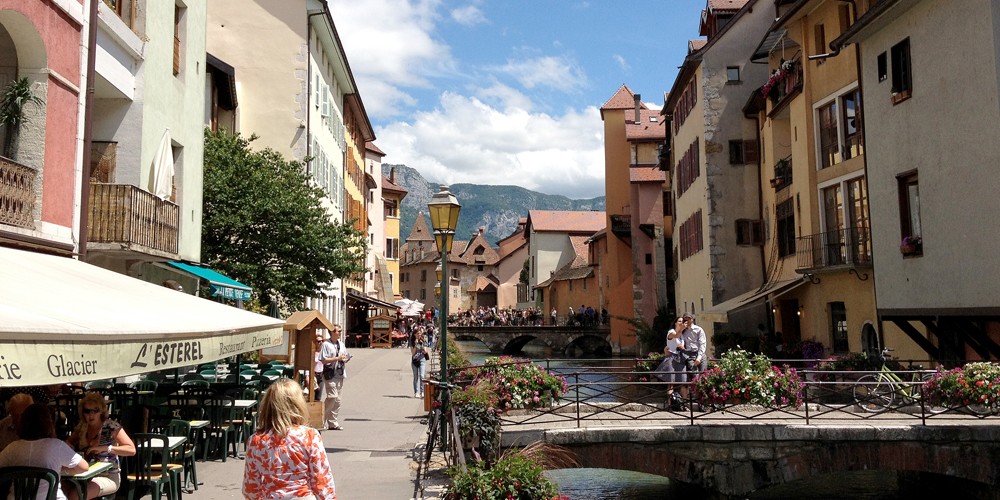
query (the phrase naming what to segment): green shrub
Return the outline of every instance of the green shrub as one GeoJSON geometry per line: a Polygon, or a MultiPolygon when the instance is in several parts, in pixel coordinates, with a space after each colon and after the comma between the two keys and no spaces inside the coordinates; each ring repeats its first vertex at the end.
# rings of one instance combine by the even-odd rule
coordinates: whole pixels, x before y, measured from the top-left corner
{"type": "Polygon", "coordinates": [[[444,495],[445,500],[547,500],[558,496],[557,487],[544,476],[542,467],[537,461],[513,452],[502,457],[490,468],[481,467],[475,464],[471,465],[464,471],[456,467],[450,469],[451,482],[444,495]]]}
{"type": "Polygon", "coordinates": [[[451,404],[454,409],[459,422],[459,429],[460,437],[466,442],[478,436],[479,442],[479,447],[471,451],[480,459],[488,461],[499,453],[500,441],[501,423],[497,409],[497,398],[493,388],[488,382],[482,382],[453,391],[451,395],[451,404]]]}

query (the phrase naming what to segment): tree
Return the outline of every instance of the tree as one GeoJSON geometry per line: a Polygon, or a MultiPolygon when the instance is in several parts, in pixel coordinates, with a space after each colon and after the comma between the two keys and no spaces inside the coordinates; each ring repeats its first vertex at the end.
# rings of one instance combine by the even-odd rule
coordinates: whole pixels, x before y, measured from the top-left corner
{"type": "Polygon", "coordinates": [[[25,76],[11,82],[0,94],[0,126],[7,126],[3,147],[3,154],[9,158],[16,160],[16,147],[22,126],[29,121],[25,111],[29,104],[39,107],[44,106],[44,101],[33,93],[30,82],[25,76]]]}
{"type": "Polygon", "coordinates": [[[202,231],[202,256],[205,263],[253,287],[262,304],[289,310],[300,310],[306,297],[318,295],[322,288],[337,279],[366,271],[364,261],[367,250],[367,236],[354,228],[351,221],[340,223],[333,220],[332,214],[325,206],[325,191],[311,184],[301,162],[286,160],[274,150],[252,151],[249,144],[256,138],[206,130],[204,181],[204,213],[202,231]]]}

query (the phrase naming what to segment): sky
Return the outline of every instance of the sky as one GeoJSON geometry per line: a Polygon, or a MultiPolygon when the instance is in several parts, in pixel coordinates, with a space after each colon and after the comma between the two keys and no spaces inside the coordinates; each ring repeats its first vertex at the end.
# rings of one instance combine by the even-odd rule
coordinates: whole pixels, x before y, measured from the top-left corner
{"type": "Polygon", "coordinates": [[[706,0],[330,0],[331,12],[376,137],[376,145],[386,153],[383,163],[406,164],[431,182],[515,185],[544,193],[579,199],[604,195],[603,124],[598,110],[625,83],[651,107],[659,109],[686,54],[688,40],[698,39],[698,22],[706,0]]]}

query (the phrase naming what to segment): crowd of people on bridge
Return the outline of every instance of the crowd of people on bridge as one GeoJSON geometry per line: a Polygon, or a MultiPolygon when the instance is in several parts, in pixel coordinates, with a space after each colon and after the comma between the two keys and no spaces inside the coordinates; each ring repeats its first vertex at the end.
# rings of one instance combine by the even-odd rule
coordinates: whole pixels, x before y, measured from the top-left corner
{"type": "Polygon", "coordinates": [[[449,325],[483,327],[512,326],[541,326],[544,319],[542,312],[537,308],[518,309],[513,307],[501,308],[494,306],[479,306],[478,308],[470,309],[463,311],[459,309],[457,313],[449,316],[449,325]]]}

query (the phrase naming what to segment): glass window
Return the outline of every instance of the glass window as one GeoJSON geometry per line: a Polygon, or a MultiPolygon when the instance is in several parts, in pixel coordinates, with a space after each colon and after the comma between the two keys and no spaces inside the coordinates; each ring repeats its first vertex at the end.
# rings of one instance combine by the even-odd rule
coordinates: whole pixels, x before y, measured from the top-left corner
{"type": "Polygon", "coordinates": [[[740,68],[736,66],[728,66],[727,69],[727,80],[730,82],[740,82],[740,68]]]}
{"type": "Polygon", "coordinates": [[[845,352],[849,352],[848,332],[846,307],[844,302],[829,302],[830,318],[830,328],[834,351],[838,353],[845,352]]]}
{"type": "Polygon", "coordinates": [[[905,174],[897,178],[899,192],[900,222],[902,239],[901,247],[908,242],[914,247],[907,255],[922,255],[922,236],[921,229],[918,179],[917,172],[905,174]]]}
{"type": "Polygon", "coordinates": [[[891,92],[896,93],[909,92],[911,87],[910,48],[909,39],[907,38],[892,47],[890,51],[891,65],[891,92]]]}
{"type": "Polygon", "coordinates": [[[819,108],[818,112],[819,116],[820,150],[821,168],[825,168],[840,162],[840,156],[838,139],[837,120],[837,102],[834,100],[828,104],[819,108]]]}
{"type": "Polygon", "coordinates": [[[843,114],[841,117],[843,133],[845,145],[843,153],[845,160],[859,156],[864,154],[861,130],[860,131],[861,120],[859,102],[859,91],[855,89],[842,97],[842,110],[843,114]]]}
{"type": "Polygon", "coordinates": [[[846,258],[844,241],[845,237],[844,232],[843,199],[840,184],[823,189],[823,193],[825,232],[823,240],[824,248],[824,256],[826,265],[839,265],[844,263],[846,258]]]}
{"type": "Polygon", "coordinates": [[[776,212],[778,247],[779,257],[785,257],[795,253],[795,218],[793,208],[793,200],[789,199],[781,203],[776,206],[776,212]]]}

